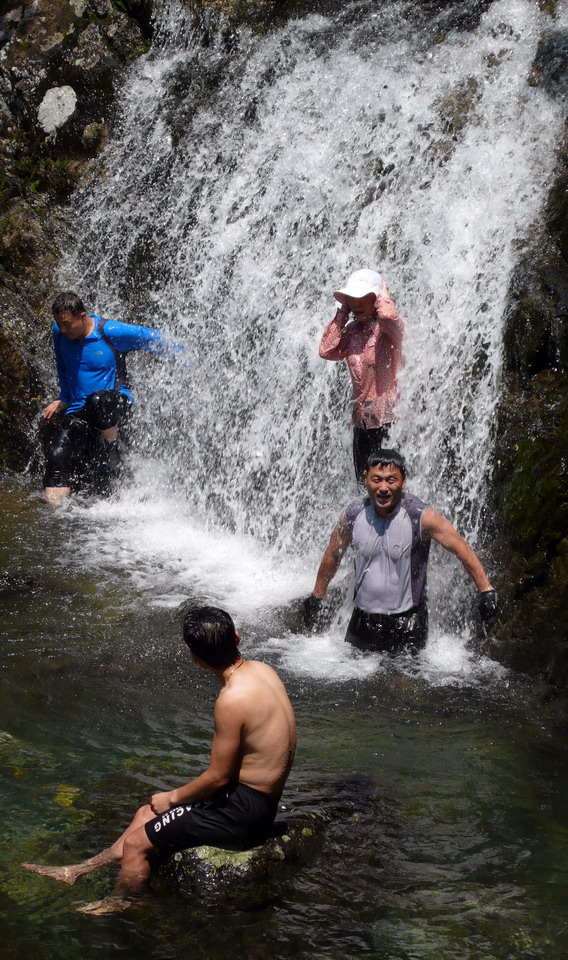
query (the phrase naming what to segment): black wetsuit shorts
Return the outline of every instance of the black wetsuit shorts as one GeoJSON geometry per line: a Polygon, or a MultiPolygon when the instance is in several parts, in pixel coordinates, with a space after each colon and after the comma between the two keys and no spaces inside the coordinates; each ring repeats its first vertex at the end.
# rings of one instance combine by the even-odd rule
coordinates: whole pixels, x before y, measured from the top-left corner
{"type": "Polygon", "coordinates": [[[426,602],[422,601],[419,605],[401,614],[378,614],[368,613],[356,607],[353,611],[348,627],[345,640],[362,651],[397,652],[407,648],[414,652],[423,648],[426,644],[428,633],[428,614],[426,602]]]}
{"type": "Polygon", "coordinates": [[[220,791],[208,800],[179,805],[145,824],[146,835],[152,844],[160,851],[166,854],[198,846],[206,845],[230,849],[245,849],[264,841],[269,834],[277,812],[279,799],[268,796],[239,782],[220,791]]]}
{"type": "Polygon", "coordinates": [[[43,482],[43,487],[75,487],[80,485],[86,470],[96,465],[97,460],[104,456],[105,451],[99,431],[104,430],[123,422],[130,412],[132,406],[130,400],[122,393],[116,390],[104,390],[90,395],[82,408],[69,414],[57,414],[49,421],[45,421],[45,429],[52,433],[47,442],[46,464],[43,482]]]}

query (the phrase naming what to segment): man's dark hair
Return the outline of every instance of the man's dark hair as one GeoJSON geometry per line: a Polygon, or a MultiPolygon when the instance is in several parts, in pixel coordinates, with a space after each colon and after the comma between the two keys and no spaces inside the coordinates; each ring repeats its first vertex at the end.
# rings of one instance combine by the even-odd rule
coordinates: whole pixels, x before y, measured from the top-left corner
{"type": "Polygon", "coordinates": [[[238,648],[234,623],[230,615],[220,608],[209,606],[192,606],[186,610],[183,627],[183,638],[192,653],[210,667],[223,669],[230,666],[239,660],[240,656],[238,648]]]}
{"type": "Polygon", "coordinates": [[[407,476],[407,470],[405,461],[402,455],[397,451],[390,449],[382,449],[376,453],[369,456],[367,460],[365,472],[374,467],[379,466],[383,468],[387,467],[391,465],[398,468],[403,478],[407,476]]]}
{"type": "Polygon", "coordinates": [[[86,311],[81,298],[73,292],[69,291],[65,291],[58,294],[52,306],[52,310],[53,314],[56,319],[66,313],[76,316],[86,311]]]}

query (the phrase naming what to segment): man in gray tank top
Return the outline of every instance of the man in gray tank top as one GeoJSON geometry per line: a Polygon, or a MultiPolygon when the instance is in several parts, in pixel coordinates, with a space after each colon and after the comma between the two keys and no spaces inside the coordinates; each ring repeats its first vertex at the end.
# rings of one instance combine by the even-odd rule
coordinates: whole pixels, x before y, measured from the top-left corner
{"type": "Polygon", "coordinates": [[[353,545],[355,557],[354,609],[345,639],[362,650],[394,651],[406,646],[419,650],[427,641],[428,619],[426,600],[426,575],[431,540],[435,540],[458,558],[478,589],[480,616],[487,621],[496,615],[496,594],[477,555],[448,521],[429,506],[405,491],[406,467],[402,456],[394,450],[383,450],[369,458],[365,475],[368,496],[352,502],[341,515],[320,564],[313,593],[304,601],[304,619],[307,626],[313,626],[319,614],[322,600],[348,546],[353,545]]]}

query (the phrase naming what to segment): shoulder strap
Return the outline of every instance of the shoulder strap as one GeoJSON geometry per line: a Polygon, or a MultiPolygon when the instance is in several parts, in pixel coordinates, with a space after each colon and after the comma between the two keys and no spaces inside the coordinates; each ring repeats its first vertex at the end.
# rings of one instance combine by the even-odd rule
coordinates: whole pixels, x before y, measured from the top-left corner
{"type": "Polygon", "coordinates": [[[104,341],[110,347],[114,354],[116,362],[116,372],[115,389],[119,389],[123,387],[129,388],[126,364],[126,357],[125,353],[118,351],[110,339],[105,333],[104,329],[107,322],[107,318],[99,318],[97,325],[97,331],[104,341]]]}
{"type": "Polygon", "coordinates": [[[423,541],[421,535],[421,526],[423,513],[429,506],[411,494],[407,494],[403,499],[402,503],[411,521],[412,529],[411,572],[411,584],[414,605],[418,605],[423,597],[426,584],[427,567],[430,548],[430,541],[423,541]]]}
{"type": "Polygon", "coordinates": [[[353,501],[345,508],[344,512],[350,534],[352,534],[353,526],[357,517],[366,507],[370,501],[368,497],[364,498],[362,497],[355,501],[353,501]]]}

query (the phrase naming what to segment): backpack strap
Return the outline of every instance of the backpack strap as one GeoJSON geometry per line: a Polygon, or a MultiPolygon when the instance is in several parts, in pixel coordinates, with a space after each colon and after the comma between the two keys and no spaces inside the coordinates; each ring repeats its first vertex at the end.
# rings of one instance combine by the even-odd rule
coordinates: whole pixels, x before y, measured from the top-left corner
{"type": "Polygon", "coordinates": [[[97,331],[104,341],[110,347],[114,354],[116,362],[116,370],[115,389],[118,390],[123,387],[129,388],[128,377],[126,363],[126,357],[125,353],[118,351],[104,331],[105,324],[108,322],[106,318],[100,318],[97,324],[97,331]]]}

